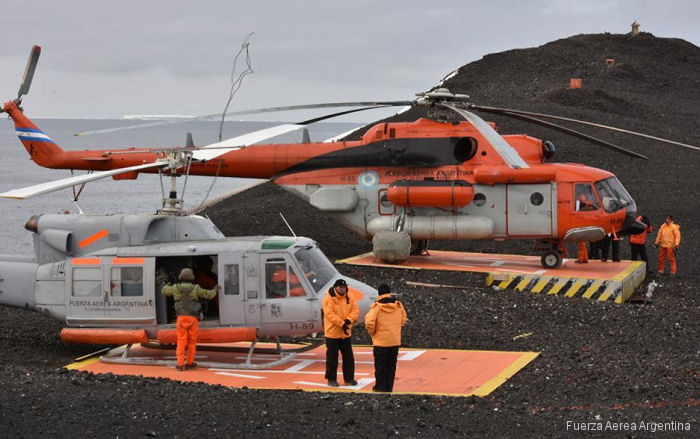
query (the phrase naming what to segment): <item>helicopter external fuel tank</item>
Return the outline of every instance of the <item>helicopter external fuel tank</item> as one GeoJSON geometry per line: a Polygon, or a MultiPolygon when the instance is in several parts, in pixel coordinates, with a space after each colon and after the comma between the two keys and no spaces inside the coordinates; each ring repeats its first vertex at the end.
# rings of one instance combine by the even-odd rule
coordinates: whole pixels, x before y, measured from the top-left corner
{"type": "MultiPolygon", "coordinates": [[[[495,226],[493,220],[487,217],[472,215],[415,216],[405,215],[402,230],[408,233],[412,240],[449,240],[466,239],[475,240],[492,238],[495,226]]],[[[390,216],[381,216],[370,220],[366,227],[368,231],[372,236],[381,231],[397,230],[401,219],[400,214],[390,216]]]]}
{"type": "Polygon", "coordinates": [[[473,186],[469,182],[461,180],[401,180],[392,183],[387,190],[387,194],[388,200],[396,206],[405,207],[462,207],[468,205],[472,201],[474,194],[473,186]]]}

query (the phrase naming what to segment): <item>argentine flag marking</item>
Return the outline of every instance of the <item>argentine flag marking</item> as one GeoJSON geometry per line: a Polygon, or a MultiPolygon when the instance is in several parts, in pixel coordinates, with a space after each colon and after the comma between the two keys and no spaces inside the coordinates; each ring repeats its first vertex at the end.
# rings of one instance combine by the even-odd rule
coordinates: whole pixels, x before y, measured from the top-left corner
{"type": "Polygon", "coordinates": [[[33,141],[45,142],[52,143],[56,144],[52,139],[39,130],[35,129],[21,128],[17,128],[16,133],[20,140],[33,141]]]}

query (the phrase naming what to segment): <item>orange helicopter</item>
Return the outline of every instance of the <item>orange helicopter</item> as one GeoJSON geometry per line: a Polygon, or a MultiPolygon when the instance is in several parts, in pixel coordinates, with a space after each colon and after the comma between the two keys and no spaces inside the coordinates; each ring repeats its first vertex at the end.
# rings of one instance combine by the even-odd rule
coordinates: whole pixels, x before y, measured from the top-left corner
{"type": "Polygon", "coordinates": [[[522,134],[505,136],[470,110],[501,114],[529,121],[584,138],[611,149],[639,158],[644,156],[580,132],[541,119],[546,118],[565,120],[620,131],[700,150],[694,146],[598,124],[553,116],[477,105],[469,101],[469,96],[438,89],[420,95],[414,101],[348,102],[270,108],[230,113],[236,115],[301,109],[356,106],[362,107],[296,123],[276,126],[202,147],[194,147],[189,138],[187,147],[170,150],[147,149],[64,151],[21,112],[20,98],[27,93],[40,51],[34,46],[17,99],[4,103],[3,110],[13,119],[18,136],[31,157],[40,166],[58,169],[81,169],[95,172],[0,194],[9,198],[24,198],[110,176],[116,179],[134,179],[142,172],[168,172],[166,156],[174,152],[186,155],[187,171],[193,175],[266,178],[308,201],[311,205],[330,214],[372,242],[376,257],[391,262],[404,260],[411,254],[425,253],[429,240],[482,240],[535,239],[543,267],[558,268],[566,251],[565,243],[596,241],[608,234],[620,235],[641,233],[645,226],[637,220],[636,204],[613,173],[579,164],[544,162],[554,154],[554,144],[522,134]],[[427,107],[432,115],[412,122],[378,123],[368,129],[359,140],[285,144],[260,144],[265,140],[332,117],[372,108],[411,105],[427,107]]]}

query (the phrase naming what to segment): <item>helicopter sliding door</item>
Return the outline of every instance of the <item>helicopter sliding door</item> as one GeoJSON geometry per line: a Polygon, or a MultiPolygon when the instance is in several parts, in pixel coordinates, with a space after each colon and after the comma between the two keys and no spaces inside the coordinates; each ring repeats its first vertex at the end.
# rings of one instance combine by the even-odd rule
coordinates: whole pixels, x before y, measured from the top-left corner
{"type": "Polygon", "coordinates": [[[154,258],[134,257],[115,257],[105,263],[105,273],[108,278],[109,294],[109,302],[107,306],[107,316],[111,325],[118,326],[156,326],[155,289],[155,265],[154,258]]]}
{"type": "Polygon", "coordinates": [[[551,236],[553,231],[552,201],[554,192],[552,184],[508,184],[507,189],[507,235],[512,236],[551,236]]]}
{"type": "Polygon", "coordinates": [[[102,326],[109,327],[120,326],[133,327],[156,326],[154,294],[154,259],[141,257],[125,258],[104,256],[98,257],[74,258],[70,260],[67,269],[67,310],[66,321],[69,326],[102,326]]]}
{"type": "MultiPolygon", "coordinates": [[[[220,323],[224,325],[242,325],[248,323],[246,320],[246,289],[243,287],[249,283],[243,281],[245,268],[242,263],[243,259],[240,253],[224,253],[219,255],[218,260],[218,270],[220,282],[222,289],[218,294],[220,323]]],[[[250,278],[253,285],[258,285],[257,272],[257,254],[255,258],[253,270],[248,272],[249,275],[246,281],[250,278]]],[[[257,290],[251,294],[257,295],[257,290]]],[[[257,313],[257,306],[254,312],[257,313]]]]}

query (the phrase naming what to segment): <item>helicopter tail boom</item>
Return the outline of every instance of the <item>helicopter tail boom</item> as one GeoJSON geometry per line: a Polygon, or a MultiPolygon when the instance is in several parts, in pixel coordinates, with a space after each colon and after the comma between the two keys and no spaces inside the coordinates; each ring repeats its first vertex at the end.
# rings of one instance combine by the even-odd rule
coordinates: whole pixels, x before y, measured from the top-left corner
{"type": "Polygon", "coordinates": [[[3,109],[14,121],[16,133],[33,161],[41,166],[51,168],[56,168],[60,167],[64,150],[59,146],[48,136],[41,130],[28,118],[22,112],[16,101],[9,101],[4,104],[3,109]]]}

